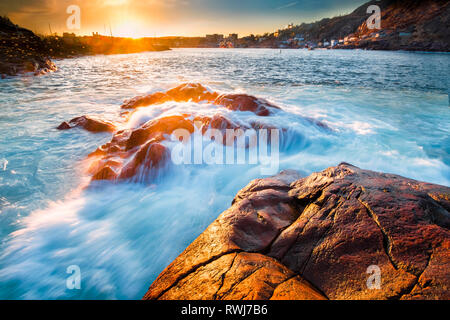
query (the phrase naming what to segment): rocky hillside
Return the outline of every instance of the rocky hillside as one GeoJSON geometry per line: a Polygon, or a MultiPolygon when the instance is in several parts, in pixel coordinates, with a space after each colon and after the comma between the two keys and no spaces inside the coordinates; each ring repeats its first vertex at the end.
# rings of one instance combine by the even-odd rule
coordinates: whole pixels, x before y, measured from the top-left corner
{"type": "Polygon", "coordinates": [[[44,73],[56,69],[55,65],[50,60],[47,47],[43,41],[31,31],[20,27],[12,23],[8,18],[0,17],[0,76],[10,75],[14,75],[25,72],[34,72],[35,74],[44,73]]]}
{"type": "Polygon", "coordinates": [[[281,33],[286,35],[292,33],[301,34],[307,39],[317,42],[327,40],[348,38],[355,38],[351,41],[339,47],[344,48],[360,48],[396,50],[450,51],[450,2],[445,0],[382,0],[380,1],[371,1],[361,6],[349,14],[295,27],[281,33]],[[368,7],[373,4],[379,6],[382,11],[380,30],[367,29],[366,21],[370,15],[366,12],[368,7]]]}
{"type": "Polygon", "coordinates": [[[346,299],[450,299],[450,188],[416,181],[393,175],[363,170],[348,164],[342,164],[301,179],[296,172],[285,172],[273,178],[255,180],[237,194],[231,207],[220,215],[180,256],[162,272],[150,287],[144,299],[346,299]],[[380,279],[379,288],[368,278],[375,270],[379,270],[380,279]]]}

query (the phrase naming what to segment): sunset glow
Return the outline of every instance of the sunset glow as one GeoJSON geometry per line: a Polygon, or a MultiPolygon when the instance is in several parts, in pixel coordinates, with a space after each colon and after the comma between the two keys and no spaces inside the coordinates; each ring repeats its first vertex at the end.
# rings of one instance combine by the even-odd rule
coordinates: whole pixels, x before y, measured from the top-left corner
{"type": "Polygon", "coordinates": [[[135,39],[144,37],[147,35],[144,30],[145,30],[143,26],[137,22],[132,20],[129,21],[131,22],[124,22],[119,25],[115,28],[113,32],[114,32],[113,35],[117,37],[124,37],[135,38],[135,39]]]}
{"type": "Polygon", "coordinates": [[[111,33],[118,36],[135,38],[149,36],[200,36],[217,33],[223,34],[236,33],[243,36],[251,34],[261,34],[274,31],[285,26],[289,22],[299,23],[304,22],[310,22],[330,15],[350,12],[355,6],[362,4],[365,0],[344,0],[339,2],[326,0],[320,2],[312,1],[270,0],[223,1],[215,0],[151,0],[147,1],[137,0],[60,0],[56,1],[48,0],[26,0],[22,1],[8,0],[2,0],[0,4],[0,15],[7,15],[15,22],[41,34],[73,32],[79,35],[89,35],[93,32],[107,35],[111,33]],[[76,5],[80,7],[81,15],[81,29],[69,30],[66,23],[69,16],[66,11],[70,5],[76,5]]]}

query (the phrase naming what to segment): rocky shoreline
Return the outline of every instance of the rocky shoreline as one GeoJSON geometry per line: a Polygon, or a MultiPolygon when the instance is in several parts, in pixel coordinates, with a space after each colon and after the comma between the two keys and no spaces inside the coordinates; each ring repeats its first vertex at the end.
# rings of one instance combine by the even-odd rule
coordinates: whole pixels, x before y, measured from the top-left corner
{"type": "Polygon", "coordinates": [[[253,181],[236,195],[231,207],[220,215],[194,242],[160,274],[150,287],[143,299],[175,300],[194,299],[209,300],[247,300],[394,299],[449,299],[450,275],[450,188],[416,181],[395,175],[367,171],[344,163],[301,179],[296,172],[286,171],[274,177],[253,181]],[[376,289],[368,285],[370,267],[380,270],[380,286],[376,289]]]}
{"type": "Polygon", "coordinates": [[[13,24],[9,19],[0,17],[0,77],[12,76],[25,73],[32,73],[36,75],[44,74],[56,70],[55,64],[50,60],[50,56],[44,43],[39,37],[29,30],[25,29],[13,24]]]}
{"type": "Polygon", "coordinates": [[[105,54],[121,54],[134,53],[148,51],[160,51],[171,50],[166,46],[154,44],[146,39],[133,39],[113,37],[97,36],[99,35],[91,36],[78,37],[73,34],[66,33],[62,37],[55,35],[40,37],[36,35],[31,31],[14,24],[8,18],[0,16],[0,78],[4,78],[21,74],[30,73],[36,75],[40,75],[57,70],[56,66],[51,59],[58,59],[69,58],[88,55],[105,54]]]}

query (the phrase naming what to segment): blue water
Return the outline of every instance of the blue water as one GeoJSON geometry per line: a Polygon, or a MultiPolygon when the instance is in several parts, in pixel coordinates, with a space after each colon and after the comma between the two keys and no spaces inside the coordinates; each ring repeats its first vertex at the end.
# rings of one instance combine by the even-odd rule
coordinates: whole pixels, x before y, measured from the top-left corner
{"type": "MultiPolygon", "coordinates": [[[[83,114],[95,115],[113,121],[120,119],[120,106],[123,100],[144,93],[168,89],[185,82],[199,82],[220,92],[242,92],[266,98],[285,110],[265,120],[268,124],[290,128],[295,134],[281,154],[280,170],[293,167],[305,175],[345,161],[364,168],[398,174],[415,179],[450,186],[450,159],[449,54],[319,50],[256,50],[182,49],[166,52],[86,57],[56,61],[60,71],[41,77],[19,77],[0,80],[0,288],[0,299],[140,299],[158,274],[229,205],[236,192],[254,178],[262,177],[258,166],[190,166],[174,167],[163,177],[153,184],[139,183],[106,184],[94,189],[83,189],[89,179],[84,169],[86,155],[111,138],[111,134],[93,134],[80,130],[59,131],[54,128],[61,122],[83,114]],[[79,265],[82,275],[81,290],[66,289],[67,269],[69,265],[79,265]],[[312,118],[328,125],[331,130],[320,129],[304,118],[312,118]]],[[[154,114],[185,112],[201,114],[210,112],[207,107],[191,103],[169,104],[153,107],[154,114]]],[[[232,113],[231,117],[245,121],[254,115],[232,113]]]]}

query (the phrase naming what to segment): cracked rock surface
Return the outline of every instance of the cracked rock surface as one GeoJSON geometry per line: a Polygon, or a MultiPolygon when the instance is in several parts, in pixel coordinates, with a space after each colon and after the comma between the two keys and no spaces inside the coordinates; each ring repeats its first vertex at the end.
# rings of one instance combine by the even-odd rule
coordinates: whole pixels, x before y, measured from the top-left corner
{"type": "Polygon", "coordinates": [[[188,248],[163,271],[150,287],[143,299],[218,299],[231,300],[250,299],[255,300],[280,299],[449,299],[450,273],[450,188],[416,181],[395,175],[367,171],[344,163],[301,179],[295,171],[285,171],[275,177],[254,180],[237,194],[231,207],[220,215],[188,248]],[[367,280],[372,275],[367,273],[368,266],[377,265],[381,272],[381,289],[368,289],[367,280]]]}

